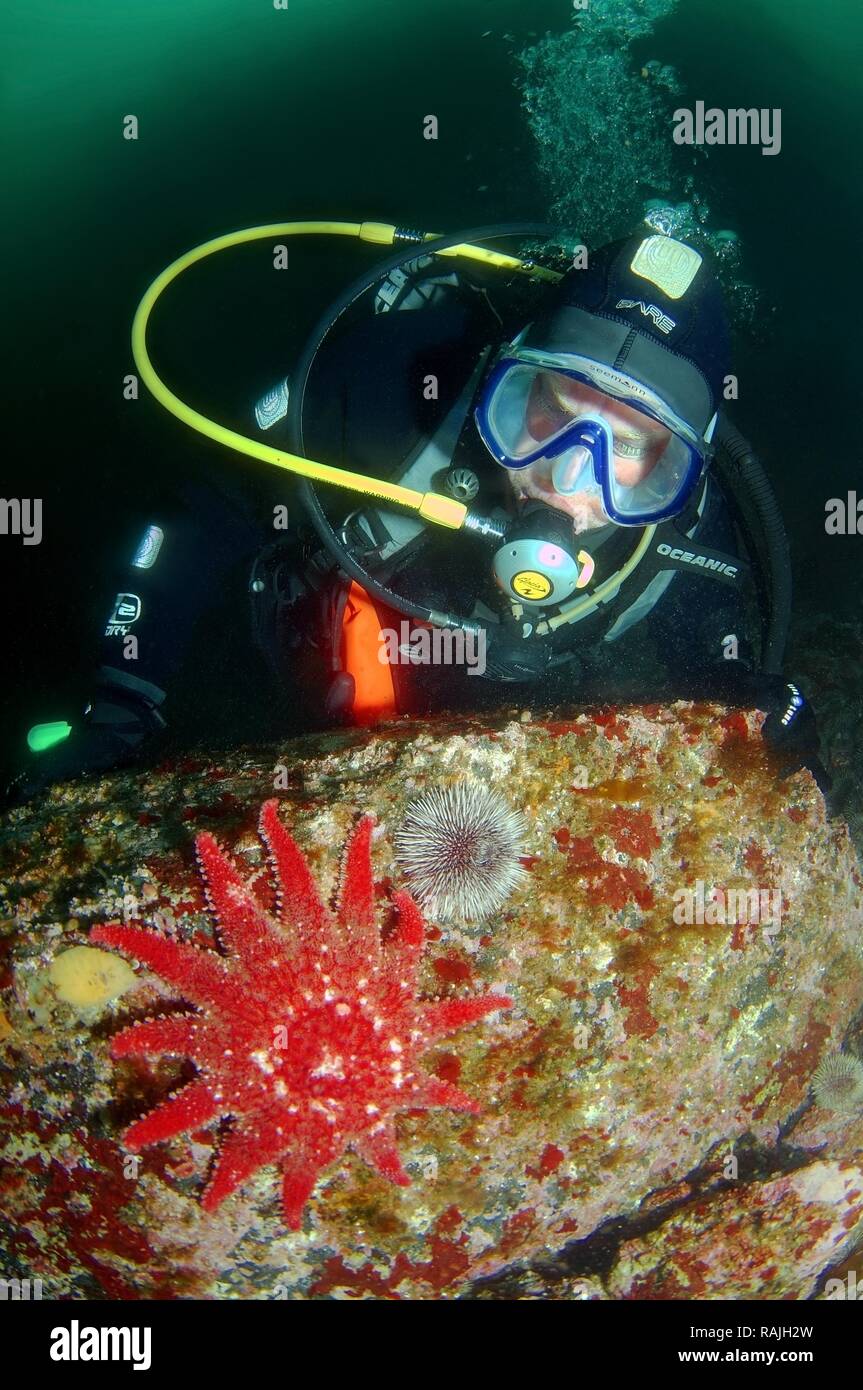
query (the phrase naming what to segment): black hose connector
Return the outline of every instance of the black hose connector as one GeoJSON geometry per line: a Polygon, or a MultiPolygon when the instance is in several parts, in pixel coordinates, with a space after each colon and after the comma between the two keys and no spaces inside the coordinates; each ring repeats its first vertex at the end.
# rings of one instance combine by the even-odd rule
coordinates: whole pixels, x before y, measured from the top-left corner
{"type": "Polygon", "coordinates": [[[770,611],[763,638],[761,663],[764,673],[777,674],[782,672],[792,613],[792,582],[789,543],[780,509],[767,474],[749,442],[728,419],[720,415],[715,437],[716,444],[725,453],[728,463],[722,471],[732,489],[744,492],[754,508],[759,522],[763,565],[765,570],[770,611]]]}
{"type": "MultiPolygon", "coordinates": [[[[365,292],[393,271],[415,257],[415,249],[407,252],[400,250],[374,265],[371,271],[355,280],[324,313],[313,328],[291,376],[291,387],[286,424],[290,448],[296,453],[305,456],[303,429],[304,396],[314,360],[324,340],[341,316],[365,292]]],[[[354,559],[331,525],[309,480],[301,478],[298,489],[301,502],[325,549],[337,566],[383,604],[411,618],[454,628],[466,627],[468,621],[455,614],[442,615],[427,607],[413,603],[378,581],[354,559]]],[[[434,254],[463,243],[474,243],[501,238],[531,236],[549,238],[557,229],[547,224],[518,223],[514,224],[495,224],[423,241],[423,253],[434,254]]],[[[400,238],[412,235],[408,229],[401,229],[400,238]]]]}

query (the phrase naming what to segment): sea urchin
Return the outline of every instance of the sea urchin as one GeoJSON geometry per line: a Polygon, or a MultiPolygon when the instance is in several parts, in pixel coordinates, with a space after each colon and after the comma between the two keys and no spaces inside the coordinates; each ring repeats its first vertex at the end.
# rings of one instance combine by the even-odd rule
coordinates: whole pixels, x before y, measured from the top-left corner
{"type": "Polygon", "coordinates": [[[409,805],[403,822],[394,837],[397,858],[408,879],[411,891],[425,909],[442,921],[460,917],[470,920],[485,919],[508,899],[524,872],[518,860],[527,826],[525,818],[511,808],[501,796],[479,782],[469,781],[431,790],[409,805]]]}
{"type": "Polygon", "coordinates": [[[816,1101],[824,1108],[841,1113],[852,1113],[863,1107],[863,1064],[855,1057],[845,1053],[831,1053],[822,1059],[812,1078],[812,1088],[816,1101]]]}

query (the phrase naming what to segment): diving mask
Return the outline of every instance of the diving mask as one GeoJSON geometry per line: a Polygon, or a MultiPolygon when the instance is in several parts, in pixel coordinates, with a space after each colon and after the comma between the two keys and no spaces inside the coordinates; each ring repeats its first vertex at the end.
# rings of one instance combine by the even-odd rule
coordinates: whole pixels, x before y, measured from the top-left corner
{"type": "Polygon", "coordinates": [[[678,514],[697,484],[706,462],[708,441],[673,413],[659,397],[633,379],[601,363],[572,354],[552,354],[510,347],[493,369],[474,415],[483,442],[498,462],[512,471],[536,466],[562,497],[583,493],[596,496],[607,519],[621,525],[644,526],[678,514]]]}

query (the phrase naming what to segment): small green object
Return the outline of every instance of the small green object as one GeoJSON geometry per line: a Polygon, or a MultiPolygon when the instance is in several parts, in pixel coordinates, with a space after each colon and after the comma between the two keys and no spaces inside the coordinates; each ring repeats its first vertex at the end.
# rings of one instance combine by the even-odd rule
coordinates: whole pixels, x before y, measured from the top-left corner
{"type": "Polygon", "coordinates": [[[27,734],[27,743],[31,752],[36,753],[44,752],[67,738],[72,731],[72,727],[66,720],[34,725],[27,734]]]}

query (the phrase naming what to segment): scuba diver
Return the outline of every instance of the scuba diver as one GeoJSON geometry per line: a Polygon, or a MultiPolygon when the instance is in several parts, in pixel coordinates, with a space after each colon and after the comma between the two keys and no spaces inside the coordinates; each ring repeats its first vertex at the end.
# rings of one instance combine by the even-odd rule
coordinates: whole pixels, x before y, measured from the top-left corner
{"type": "MultiPolygon", "coordinates": [[[[784,529],[768,480],[752,449],[720,410],[730,366],[728,329],[719,283],[706,256],[683,242],[656,233],[612,242],[560,275],[539,261],[486,252],[471,243],[550,228],[484,229],[448,239],[361,223],[368,240],[408,246],[355,282],[316,325],[301,355],[254,407],[254,441],[213,424],[181,404],[155,375],[144,345],[147,316],[164,284],[152,287],[136,321],[136,360],[149,387],[174,414],[223,443],[277,466],[207,486],[189,484],[184,515],[150,518],[107,606],[99,669],[83,720],[39,725],[29,733],[30,758],[17,783],[22,796],[52,781],[150,758],[163,742],[193,630],[221,600],[230,568],[244,563],[255,639],[304,728],[376,722],[403,714],[636,702],[699,699],[765,709],[764,738],[780,751],[783,772],[808,764],[825,787],[812,709],[781,669],[790,616],[789,558],[784,529]]],[[[224,237],[168,268],[165,283],[194,259],[232,242],[224,237]]],[[[218,648],[220,617],[210,628],[218,648]]]]}

